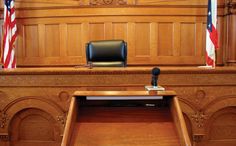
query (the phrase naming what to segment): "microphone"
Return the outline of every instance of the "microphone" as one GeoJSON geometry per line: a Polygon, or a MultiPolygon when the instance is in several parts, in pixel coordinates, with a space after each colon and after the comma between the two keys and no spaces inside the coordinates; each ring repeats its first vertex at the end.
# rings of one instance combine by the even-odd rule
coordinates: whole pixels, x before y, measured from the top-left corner
{"type": "Polygon", "coordinates": [[[157,88],[158,84],[158,76],[160,73],[160,69],[156,67],[152,69],[152,76],[151,85],[154,87],[152,88],[157,88]]]}

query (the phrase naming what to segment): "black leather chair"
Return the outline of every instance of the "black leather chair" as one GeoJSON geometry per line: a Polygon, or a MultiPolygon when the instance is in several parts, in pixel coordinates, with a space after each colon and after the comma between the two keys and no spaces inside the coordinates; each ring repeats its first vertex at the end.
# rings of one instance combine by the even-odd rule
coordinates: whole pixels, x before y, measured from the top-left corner
{"type": "Polygon", "coordinates": [[[127,63],[127,45],[125,41],[121,40],[102,40],[100,41],[92,41],[86,44],[86,54],[87,64],[92,67],[125,67],[127,63]]]}

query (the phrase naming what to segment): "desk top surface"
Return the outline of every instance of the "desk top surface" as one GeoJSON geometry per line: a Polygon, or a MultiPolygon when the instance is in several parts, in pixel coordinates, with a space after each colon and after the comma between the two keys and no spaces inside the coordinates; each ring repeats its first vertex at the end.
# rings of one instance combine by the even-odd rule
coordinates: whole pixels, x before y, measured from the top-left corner
{"type": "MultiPolygon", "coordinates": [[[[42,75],[46,74],[47,75],[68,74],[77,74],[75,75],[82,74],[151,74],[151,71],[153,67],[141,66],[129,66],[124,68],[122,67],[99,67],[90,69],[90,68],[82,66],[78,66],[80,67],[43,67],[27,68],[7,69],[0,69],[0,75],[42,75]]],[[[236,73],[236,67],[217,67],[214,69],[205,68],[193,67],[186,67],[180,66],[182,67],[160,67],[161,71],[161,73],[165,74],[168,73],[168,74],[175,73],[181,73],[188,74],[192,73],[201,74],[214,74],[225,73],[223,74],[230,73],[236,73]]]]}
{"type": "Polygon", "coordinates": [[[171,90],[159,91],[149,91],[145,90],[145,88],[141,86],[136,86],[138,87],[133,86],[135,87],[95,87],[81,88],[81,89],[74,92],[74,96],[176,96],[176,92],[171,90]]]}

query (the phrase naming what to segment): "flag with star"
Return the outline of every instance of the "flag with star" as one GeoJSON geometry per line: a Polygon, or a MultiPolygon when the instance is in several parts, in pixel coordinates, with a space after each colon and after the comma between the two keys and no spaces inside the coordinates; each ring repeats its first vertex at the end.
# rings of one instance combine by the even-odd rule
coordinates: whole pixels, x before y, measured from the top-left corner
{"type": "Polygon", "coordinates": [[[4,14],[3,31],[3,44],[2,48],[3,48],[1,57],[4,69],[5,68],[16,68],[15,50],[15,42],[17,34],[16,33],[17,29],[15,16],[14,1],[15,0],[4,0],[4,14]]]}
{"type": "Polygon", "coordinates": [[[218,36],[216,27],[217,21],[217,0],[208,0],[208,6],[207,23],[206,40],[206,65],[208,66],[215,67],[216,57],[215,51],[218,47],[218,36]]]}

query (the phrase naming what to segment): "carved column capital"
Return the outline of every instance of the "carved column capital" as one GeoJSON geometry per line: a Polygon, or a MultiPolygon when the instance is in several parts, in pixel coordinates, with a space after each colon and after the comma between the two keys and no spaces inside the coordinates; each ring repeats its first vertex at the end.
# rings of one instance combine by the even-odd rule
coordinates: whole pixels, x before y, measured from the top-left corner
{"type": "Polygon", "coordinates": [[[203,139],[204,135],[200,134],[194,134],[193,137],[193,141],[196,142],[201,142],[203,139]]]}
{"type": "Polygon", "coordinates": [[[0,128],[4,128],[6,125],[9,119],[8,115],[4,112],[2,111],[0,111],[0,128]]]}
{"type": "Polygon", "coordinates": [[[8,133],[0,133],[0,141],[9,141],[10,139],[8,133]]]}
{"type": "Polygon", "coordinates": [[[207,116],[204,112],[200,111],[197,111],[197,112],[191,115],[192,120],[193,120],[196,125],[196,127],[201,128],[205,127],[204,126],[205,121],[208,117],[208,114],[207,116]]]}
{"type": "Polygon", "coordinates": [[[58,122],[59,122],[64,126],[65,126],[66,120],[66,114],[62,115],[60,115],[56,116],[58,122]]]}
{"type": "Polygon", "coordinates": [[[236,14],[236,2],[234,2],[231,0],[228,1],[226,7],[227,5],[227,13],[228,15],[235,14],[236,14]]]}

